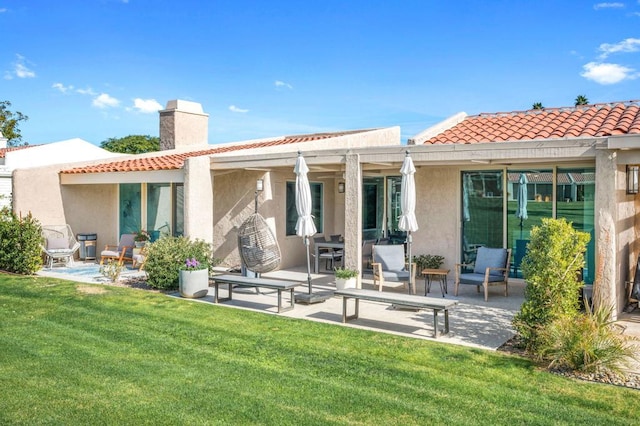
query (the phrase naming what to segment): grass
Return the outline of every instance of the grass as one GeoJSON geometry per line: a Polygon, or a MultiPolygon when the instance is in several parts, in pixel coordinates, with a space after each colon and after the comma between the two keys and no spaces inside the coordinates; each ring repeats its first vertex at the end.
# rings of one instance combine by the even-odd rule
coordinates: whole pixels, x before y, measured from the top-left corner
{"type": "Polygon", "coordinates": [[[639,391],[571,380],[540,371],[528,360],[499,353],[342,327],[172,298],[162,294],[125,288],[82,284],[47,278],[0,275],[0,414],[0,424],[377,424],[628,424],[636,415],[639,391]]]}

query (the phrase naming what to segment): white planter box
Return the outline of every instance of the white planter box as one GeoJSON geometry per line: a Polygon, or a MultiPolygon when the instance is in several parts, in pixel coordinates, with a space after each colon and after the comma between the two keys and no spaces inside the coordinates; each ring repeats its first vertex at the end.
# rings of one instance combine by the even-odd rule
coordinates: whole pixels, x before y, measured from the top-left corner
{"type": "Polygon", "coordinates": [[[187,298],[200,298],[206,296],[208,292],[209,282],[209,272],[206,268],[201,270],[189,271],[180,271],[179,276],[179,288],[181,296],[187,298]]]}
{"type": "Polygon", "coordinates": [[[353,277],[355,278],[342,279],[344,278],[336,278],[336,288],[337,290],[341,290],[349,288],[356,288],[357,282],[357,278],[353,277]]]}

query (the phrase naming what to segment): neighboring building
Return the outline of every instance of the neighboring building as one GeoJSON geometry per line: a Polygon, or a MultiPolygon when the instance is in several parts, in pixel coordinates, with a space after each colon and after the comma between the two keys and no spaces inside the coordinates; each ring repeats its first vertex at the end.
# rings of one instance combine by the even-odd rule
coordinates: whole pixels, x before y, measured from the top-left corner
{"type": "Polygon", "coordinates": [[[79,138],[39,145],[26,145],[14,147],[6,147],[7,140],[0,135],[0,207],[11,205],[12,183],[12,174],[15,169],[39,167],[44,165],[67,164],[80,161],[101,160],[123,156],[118,154],[107,151],[79,138]]]}
{"type": "MultiPolygon", "coordinates": [[[[293,202],[295,176],[292,171],[298,151],[302,151],[310,168],[316,223],[320,235],[344,234],[346,267],[362,269],[362,240],[386,236],[402,238],[397,228],[400,194],[400,167],[408,149],[416,166],[417,207],[416,212],[420,229],[413,234],[413,254],[443,254],[446,267],[453,270],[471,244],[522,249],[531,229],[543,217],[565,217],[592,236],[583,278],[594,283],[597,295],[619,313],[626,304],[625,282],[631,278],[640,246],[636,212],[640,211],[638,197],[625,192],[627,165],[640,165],[640,109],[637,102],[629,102],[471,116],[461,113],[413,137],[407,146],[401,145],[398,128],[283,137],[212,146],[206,145],[206,115],[195,105],[172,100],[160,115],[161,139],[169,151],[135,156],[125,160],[70,167],[53,167],[15,172],[15,210],[32,211],[44,224],[69,223],[76,232],[98,232],[100,244],[114,243],[120,233],[140,228],[204,239],[213,243],[216,255],[230,265],[238,263],[236,228],[252,212],[256,179],[264,179],[264,191],[259,194],[259,208],[277,237],[283,256],[282,268],[305,264],[304,246],[293,230],[297,217],[293,202]],[[521,175],[527,179],[528,217],[522,221],[514,215],[521,175]],[[188,147],[181,147],[181,139],[189,140],[188,147]]],[[[516,264],[512,269],[513,280],[522,279],[516,264]]]]}
{"type": "Polygon", "coordinates": [[[12,173],[13,169],[6,164],[7,160],[7,154],[13,151],[26,148],[30,148],[32,146],[7,147],[7,140],[0,132],[0,208],[9,206],[11,205],[12,183],[12,173]]]}

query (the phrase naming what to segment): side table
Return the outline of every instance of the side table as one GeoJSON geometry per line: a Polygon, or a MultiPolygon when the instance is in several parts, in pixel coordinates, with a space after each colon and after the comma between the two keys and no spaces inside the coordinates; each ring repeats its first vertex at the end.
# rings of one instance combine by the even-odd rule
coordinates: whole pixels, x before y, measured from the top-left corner
{"type": "Polygon", "coordinates": [[[431,282],[432,279],[436,279],[439,280],[442,296],[443,298],[447,292],[447,276],[450,271],[449,269],[431,269],[427,268],[422,270],[422,274],[425,278],[425,297],[430,292],[431,282]]]}

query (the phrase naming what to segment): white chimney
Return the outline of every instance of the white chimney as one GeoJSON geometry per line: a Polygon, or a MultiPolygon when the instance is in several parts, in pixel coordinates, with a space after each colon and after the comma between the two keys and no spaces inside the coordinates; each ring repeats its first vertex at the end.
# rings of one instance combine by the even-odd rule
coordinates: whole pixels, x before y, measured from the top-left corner
{"type": "Polygon", "coordinates": [[[166,109],[159,111],[160,117],[160,149],[165,150],[184,147],[203,146],[208,144],[208,114],[204,114],[201,104],[194,102],[179,100],[171,100],[167,102],[166,109]]]}
{"type": "Polygon", "coordinates": [[[7,145],[8,139],[4,137],[2,133],[0,131],[0,149],[7,148],[7,145]]]}

